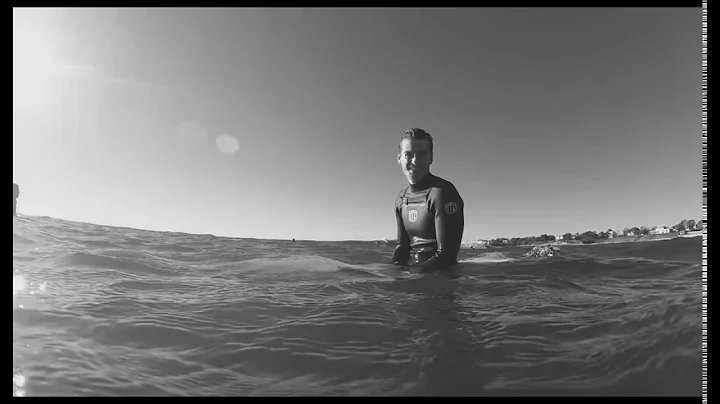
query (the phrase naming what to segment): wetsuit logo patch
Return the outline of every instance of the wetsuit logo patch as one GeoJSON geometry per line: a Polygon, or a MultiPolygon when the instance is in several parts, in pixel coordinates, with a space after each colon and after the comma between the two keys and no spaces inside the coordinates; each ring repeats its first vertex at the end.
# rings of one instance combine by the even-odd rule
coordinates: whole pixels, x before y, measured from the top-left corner
{"type": "Polygon", "coordinates": [[[446,214],[451,215],[457,213],[458,209],[457,203],[453,202],[452,202],[445,204],[445,208],[444,206],[445,212],[446,214]]]}
{"type": "Polygon", "coordinates": [[[418,218],[418,211],[416,210],[411,210],[408,212],[409,220],[412,224],[413,223],[417,222],[418,218]]]}

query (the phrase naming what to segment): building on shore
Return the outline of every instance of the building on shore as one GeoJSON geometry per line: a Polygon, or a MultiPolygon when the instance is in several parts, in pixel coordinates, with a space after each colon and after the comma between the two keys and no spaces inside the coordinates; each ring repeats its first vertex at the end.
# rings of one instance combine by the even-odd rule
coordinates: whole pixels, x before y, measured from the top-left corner
{"type": "Polygon", "coordinates": [[[651,234],[655,235],[668,234],[671,232],[671,229],[666,226],[658,226],[651,230],[650,233],[651,234]]]}

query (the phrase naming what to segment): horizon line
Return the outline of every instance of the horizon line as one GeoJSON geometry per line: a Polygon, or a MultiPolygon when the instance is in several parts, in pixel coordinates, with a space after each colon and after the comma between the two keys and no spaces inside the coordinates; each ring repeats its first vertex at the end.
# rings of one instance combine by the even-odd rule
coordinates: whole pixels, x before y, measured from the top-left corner
{"type": "MultiPolygon", "coordinates": [[[[18,213],[17,217],[46,219],[51,219],[71,223],[78,223],[110,228],[117,229],[123,229],[161,233],[168,233],[192,236],[209,236],[219,238],[242,240],[273,241],[287,241],[310,242],[385,242],[390,243],[396,241],[396,237],[388,238],[348,239],[327,240],[315,239],[283,238],[264,239],[260,238],[232,236],[208,233],[192,233],[185,231],[138,228],[116,225],[112,225],[60,218],[44,215],[35,215],[18,213]]],[[[505,239],[509,240],[516,239],[521,239],[539,236],[523,236],[521,237],[504,237],[482,238],[475,240],[463,240],[460,244],[466,244],[477,243],[483,241],[488,241],[505,239]]],[[[671,226],[664,225],[648,226],[626,226],[625,228],[632,228],[636,227],[640,229],[644,228],[653,229],[662,227],[671,228],[671,226]]],[[[568,234],[584,234],[579,232],[564,232],[563,235],[568,234]]],[[[704,223],[704,220],[686,219],[682,220],[695,220],[696,223],[704,223]]],[[[554,234],[546,233],[543,235],[554,236],[558,236],[554,234]]],[[[587,230],[584,232],[596,232],[593,230],[587,230]]],[[[599,231],[612,230],[616,232],[613,228],[599,231]]]]}

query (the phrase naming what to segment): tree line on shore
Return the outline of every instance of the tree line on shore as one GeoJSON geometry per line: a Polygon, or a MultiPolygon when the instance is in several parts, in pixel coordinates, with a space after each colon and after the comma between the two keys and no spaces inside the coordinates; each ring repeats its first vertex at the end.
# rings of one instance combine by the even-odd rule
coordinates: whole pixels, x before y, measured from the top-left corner
{"type": "MultiPolygon", "coordinates": [[[[599,242],[597,241],[621,237],[632,237],[645,236],[653,233],[654,228],[643,226],[641,227],[627,227],[621,232],[610,229],[601,232],[589,231],[582,233],[565,233],[559,241],[556,236],[552,235],[544,234],[540,236],[535,236],[519,238],[501,238],[490,240],[489,245],[499,246],[504,245],[517,246],[556,242],[560,241],[571,242],[579,242],[585,244],[591,244],[599,242]]],[[[697,222],[691,219],[685,219],[668,229],[668,232],[672,232],[681,233],[687,231],[701,231],[704,227],[702,221],[697,222]]]]}

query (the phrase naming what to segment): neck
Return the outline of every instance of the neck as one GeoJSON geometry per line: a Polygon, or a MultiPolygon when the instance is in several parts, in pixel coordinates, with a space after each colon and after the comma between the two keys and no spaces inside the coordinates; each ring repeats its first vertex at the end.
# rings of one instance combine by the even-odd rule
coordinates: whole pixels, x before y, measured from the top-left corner
{"type": "Polygon", "coordinates": [[[410,182],[410,186],[413,191],[414,192],[425,188],[430,181],[433,177],[433,175],[429,172],[419,180],[414,183],[410,182]]]}

